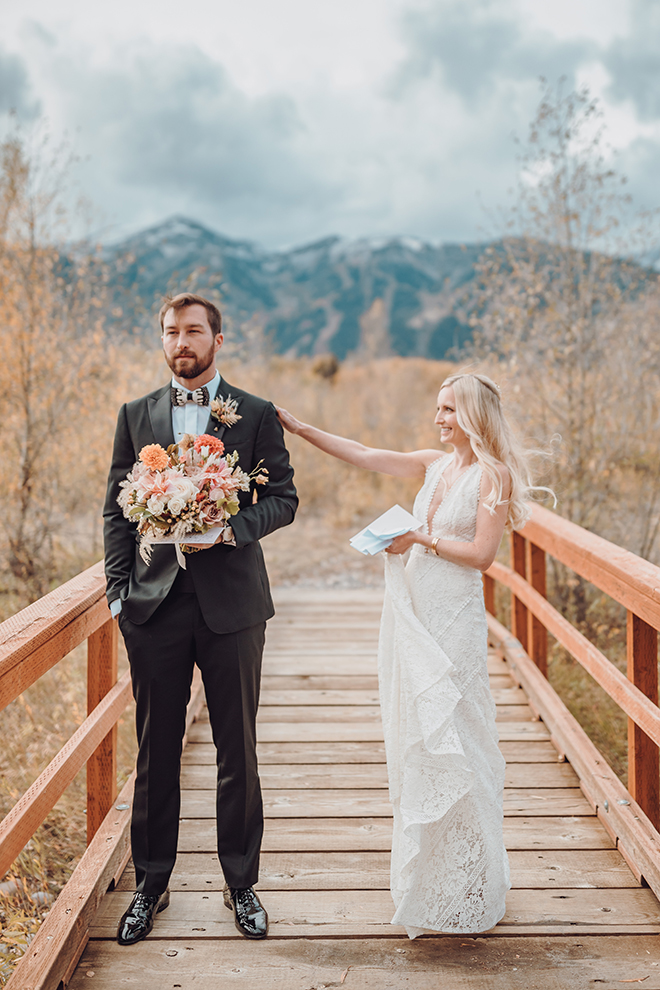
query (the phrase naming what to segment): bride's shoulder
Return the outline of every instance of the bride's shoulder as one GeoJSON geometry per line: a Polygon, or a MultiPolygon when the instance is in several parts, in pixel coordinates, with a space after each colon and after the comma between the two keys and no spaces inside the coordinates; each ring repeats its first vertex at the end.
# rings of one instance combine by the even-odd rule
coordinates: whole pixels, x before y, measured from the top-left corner
{"type": "Polygon", "coordinates": [[[439,464],[445,460],[450,455],[442,451],[428,449],[426,450],[419,451],[420,458],[424,466],[426,472],[428,472],[430,468],[439,464]]]}
{"type": "MultiPolygon", "coordinates": [[[[508,467],[502,462],[498,461],[493,464],[494,469],[500,476],[503,493],[507,493],[507,498],[511,485],[511,475],[508,467]]],[[[490,493],[493,487],[493,479],[487,475],[486,472],[482,472],[481,493],[483,497],[487,497],[490,493]]]]}

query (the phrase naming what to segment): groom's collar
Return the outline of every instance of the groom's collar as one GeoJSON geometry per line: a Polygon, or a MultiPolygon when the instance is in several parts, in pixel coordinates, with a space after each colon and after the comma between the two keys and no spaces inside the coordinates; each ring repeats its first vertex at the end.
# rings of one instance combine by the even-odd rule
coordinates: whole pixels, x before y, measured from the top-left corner
{"type": "MultiPolygon", "coordinates": [[[[208,390],[211,399],[215,398],[221,386],[222,379],[218,370],[216,369],[215,375],[205,386],[208,390]]],[[[172,375],[171,386],[175,388],[191,391],[187,385],[180,382],[172,375]]]]}

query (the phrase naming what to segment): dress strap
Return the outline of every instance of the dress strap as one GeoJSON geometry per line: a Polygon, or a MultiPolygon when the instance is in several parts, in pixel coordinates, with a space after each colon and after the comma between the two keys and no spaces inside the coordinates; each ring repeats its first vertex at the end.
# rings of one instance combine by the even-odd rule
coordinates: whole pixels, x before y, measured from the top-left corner
{"type": "Polygon", "coordinates": [[[432,468],[439,464],[444,460],[446,461],[452,457],[452,454],[442,453],[427,466],[425,473],[425,478],[427,477],[432,468]]]}

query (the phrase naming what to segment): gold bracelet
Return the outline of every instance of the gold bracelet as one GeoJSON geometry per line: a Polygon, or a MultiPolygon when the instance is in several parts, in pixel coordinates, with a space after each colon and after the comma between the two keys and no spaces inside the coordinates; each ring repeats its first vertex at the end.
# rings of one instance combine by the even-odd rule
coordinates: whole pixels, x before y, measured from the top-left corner
{"type": "Polygon", "coordinates": [[[432,552],[436,555],[439,556],[437,552],[437,544],[439,541],[440,537],[437,537],[432,540],[431,547],[432,552]]]}

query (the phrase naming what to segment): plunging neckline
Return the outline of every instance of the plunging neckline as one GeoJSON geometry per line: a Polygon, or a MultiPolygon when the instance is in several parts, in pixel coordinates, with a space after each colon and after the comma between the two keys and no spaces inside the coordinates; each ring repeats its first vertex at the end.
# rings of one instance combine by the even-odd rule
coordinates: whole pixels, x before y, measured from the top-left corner
{"type": "Polygon", "coordinates": [[[447,486],[443,497],[435,507],[432,516],[430,514],[431,507],[440,481],[443,477],[449,462],[456,458],[453,452],[444,459],[444,467],[442,460],[433,483],[431,487],[430,494],[426,504],[425,520],[428,535],[432,535],[435,519],[440,508],[445,504],[451,493],[456,487],[459,481],[467,475],[474,466],[478,464],[477,459],[473,462],[458,475],[454,480],[451,485],[447,486]]]}

